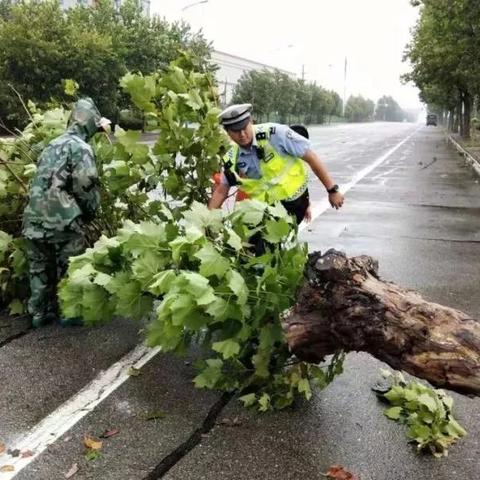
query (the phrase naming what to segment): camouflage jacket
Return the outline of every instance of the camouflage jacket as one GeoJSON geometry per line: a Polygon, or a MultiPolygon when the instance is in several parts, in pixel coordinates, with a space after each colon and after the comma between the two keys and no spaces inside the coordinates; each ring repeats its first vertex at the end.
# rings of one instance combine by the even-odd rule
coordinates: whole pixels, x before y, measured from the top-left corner
{"type": "Polygon", "coordinates": [[[63,232],[82,232],[83,222],[93,219],[99,206],[98,174],[92,149],[86,142],[96,133],[100,115],[92,100],[87,98],[78,101],[69,120],[69,128],[64,134],[51,141],[39,157],[36,174],[30,187],[29,200],[23,216],[23,236],[32,239],[44,239],[55,238],[63,232]]]}

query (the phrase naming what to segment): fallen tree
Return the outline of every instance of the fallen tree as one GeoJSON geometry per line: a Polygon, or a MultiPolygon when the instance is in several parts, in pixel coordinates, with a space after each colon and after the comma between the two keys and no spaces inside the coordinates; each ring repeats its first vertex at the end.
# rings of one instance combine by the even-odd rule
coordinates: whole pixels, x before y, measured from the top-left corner
{"type": "MultiPolygon", "coordinates": [[[[217,168],[226,142],[218,124],[211,78],[195,72],[189,58],[181,58],[166,71],[147,77],[127,74],[121,82],[148,123],[161,132],[152,150],[141,142],[140,132],[118,130],[113,145],[105,137],[94,140],[102,187],[102,209],[89,239],[95,244],[82,255],[71,259],[69,271],[60,288],[60,301],[64,317],[81,317],[91,326],[120,316],[145,321],[147,342],[168,351],[186,352],[192,342],[204,344],[206,359],[196,364],[199,373],[194,380],[196,387],[241,392],[243,403],[263,411],[290,406],[298,396],[310,399],[313,387],[325,388],[341,371],[345,351],[365,350],[396,368],[403,369],[438,385],[478,394],[478,326],[462,313],[429,304],[413,293],[379,281],[374,261],[366,256],[353,259],[331,252],[322,258],[315,253],[307,264],[307,248],[298,240],[292,219],[281,205],[268,205],[251,199],[240,202],[232,212],[209,211],[205,206],[213,173],[217,168]],[[259,233],[272,248],[259,258],[251,252],[251,236],[259,233]],[[287,319],[286,336],[282,332],[282,313],[296,304],[287,319]],[[317,364],[329,353],[335,353],[329,364],[317,364]]],[[[11,192],[2,200],[0,244],[0,302],[9,303],[12,314],[21,312],[27,289],[16,288],[26,284],[25,265],[19,231],[26,191],[20,196],[17,175],[26,184],[34,172],[38,141],[45,143],[65,124],[66,110],[37,113],[25,134],[10,144],[3,144],[0,191],[11,192]]]]}
{"type": "Polygon", "coordinates": [[[461,393],[480,394],[480,323],[466,314],[454,309],[426,301],[419,294],[389,282],[382,281],[378,275],[378,263],[370,257],[364,256],[349,258],[341,252],[330,250],[323,256],[317,252],[310,255],[305,271],[307,280],[298,293],[297,303],[284,318],[284,328],[289,346],[298,358],[307,362],[318,363],[327,355],[334,353],[341,349],[345,351],[365,351],[396,369],[405,371],[430,382],[435,386],[447,388],[461,393]]]}

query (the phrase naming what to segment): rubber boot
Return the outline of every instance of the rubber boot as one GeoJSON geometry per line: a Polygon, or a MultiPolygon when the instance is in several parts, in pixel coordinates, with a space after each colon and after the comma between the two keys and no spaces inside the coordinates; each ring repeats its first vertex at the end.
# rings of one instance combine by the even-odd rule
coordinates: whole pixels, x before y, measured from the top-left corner
{"type": "Polygon", "coordinates": [[[83,326],[84,324],[83,320],[79,317],[75,317],[71,318],[60,318],[59,321],[59,325],[62,327],[83,326]]]}

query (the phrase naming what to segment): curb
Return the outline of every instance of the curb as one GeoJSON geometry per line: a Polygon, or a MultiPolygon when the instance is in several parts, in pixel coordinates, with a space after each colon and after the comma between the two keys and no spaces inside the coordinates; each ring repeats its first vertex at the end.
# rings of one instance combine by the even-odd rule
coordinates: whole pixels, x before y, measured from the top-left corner
{"type": "Polygon", "coordinates": [[[447,135],[447,141],[453,144],[459,153],[464,156],[466,163],[472,166],[476,173],[480,176],[480,161],[477,159],[462,146],[450,135],[447,135]]]}

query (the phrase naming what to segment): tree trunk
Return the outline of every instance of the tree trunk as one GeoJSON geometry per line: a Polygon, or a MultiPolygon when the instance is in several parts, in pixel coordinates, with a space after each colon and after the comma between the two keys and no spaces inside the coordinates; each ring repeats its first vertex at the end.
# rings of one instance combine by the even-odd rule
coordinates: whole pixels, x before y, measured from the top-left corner
{"type": "Polygon", "coordinates": [[[454,109],[450,109],[448,115],[448,130],[449,132],[453,132],[454,128],[454,109]]]}
{"type": "Polygon", "coordinates": [[[464,135],[464,109],[463,96],[463,92],[460,92],[458,98],[458,103],[457,112],[459,127],[459,133],[462,138],[464,135]]]}
{"type": "Polygon", "coordinates": [[[426,301],[418,294],[389,282],[381,281],[378,276],[378,264],[369,256],[349,258],[340,252],[329,250],[324,256],[317,252],[310,255],[306,270],[306,282],[299,291],[297,304],[285,314],[284,325],[287,340],[293,353],[299,358],[309,362],[318,363],[326,356],[339,350],[367,352],[396,369],[403,370],[428,381],[436,386],[448,388],[459,392],[480,395],[480,323],[457,310],[426,301]]]}
{"type": "Polygon", "coordinates": [[[455,112],[453,128],[453,133],[458,133],[459,131],[460,120],[462,107],[461,102],[459,103],[457,103],[457,105],[454,111],[455,112]]]}
{"type": "Polygon", "coordinates": [[[463,133],[462,137],[468,140],[471,136],[471,117],[472,105],[473,101],[472,97],[469,93],[465,93],[463,97],[464,106],[463,121],[463,133]]]}

